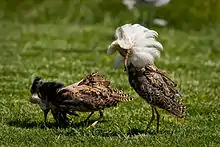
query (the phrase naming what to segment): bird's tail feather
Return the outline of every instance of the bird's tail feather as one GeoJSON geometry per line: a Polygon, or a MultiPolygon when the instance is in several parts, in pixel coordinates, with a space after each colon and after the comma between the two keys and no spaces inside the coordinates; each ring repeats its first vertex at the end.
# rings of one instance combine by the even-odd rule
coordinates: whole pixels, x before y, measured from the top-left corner
{"type": "Polygon", "coordinates": [[[126,97],[120,97],[114,98],[118,101],[132,101],[134,99],[132,97],[128,96],[126,97]]]}
{"type": "Polygon", "coordinates": [[[167,108],[165,108],[167,111],[176,116],[182,118],[184,118],[186,114],[186,106],[184,106],[181,102],[176,99],[170,99],[166,102],[167,104],[167,108]]]}
{"type": "Polygon", "coordinates": [[[132,99],[131,95],[129,94],[124,93],[123,91],[116,88],[111,88],[110,90],[111,94],[111,97],[116,97],[114,99],[118,101],[131,101],[132,99]]]}

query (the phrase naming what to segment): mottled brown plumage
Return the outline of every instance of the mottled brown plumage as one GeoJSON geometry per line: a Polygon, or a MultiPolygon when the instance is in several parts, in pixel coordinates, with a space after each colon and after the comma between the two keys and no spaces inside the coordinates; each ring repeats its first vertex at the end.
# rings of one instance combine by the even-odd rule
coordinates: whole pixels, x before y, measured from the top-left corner
{"type": "Polygon", "coordinates": [[[157,133],[159,130],[159,118],[160,116],[156,108],[157,107],[161,108],[178,117],[182,118],[186,115],[185,114],[186,107],[175,97],[180,96],[181,96],[179,92],[176,88],[176,83],[174,82],[165,75],[165,71],[160,70],[153,65],[149,66],[146,67],[140,70],[136,68],[131,64],[130,64],[127,69],[128,69],[128,73],[129,81],[130,84],[139,95],[141,97],[151,105],[152,109],[152,117],[147,127],[146,131],[147,131],[155,117],[154,115],[154,111],[156,112],[157,116],[157,133]]]}
{"type": "Polygon", "coordinates": [[[139,95],[141,97],[151,105],[152,109],[152,115],[151,119],[146,128],[145,133],[148,130],[152,122],[155,118],[155,111],[157,115],[157,133],[159,130],[159,120],[160,116],[157,110],[157,107],[161,108],[178,117],[183,118],[185,114],[186,107],[176,99],[181,96],[178,91],[174,82],[166,76],[166,72],[157,68],[154,64],[154,60],[160,57],[160,53],[163,49],[162,44],[156,40],[158,33],[145,27],[138,24],[125,24],[125,25],[118,27],[115,32],[115,40],[109,45],[108,52],[110,55],[116,51],[120,54],[116,59],[115,64],[117,66],[119,65],[120,61],[124,60],[124,66],[126,71],[127,69],[130,84],[133,88],[139,95]]]}
{"type": "Polygon", "coordinates": [[[71,85],[63,88],[58,91],[58,96],[59,100],[57,101],[60,105],[61,108],[66,109],[73,111],[87,112],[91,112],[91,113],[86,120],[88,120],[94,112],[95,111],[99,111],[100,113],[100,118],[96,121],[94,122],[92,126],[94,126],[103,116],[102,110],[106,108],[112,107],[117,105],[118,102],[131,100],[131,99],[130,95],[126,94],[122,91],[118,89],[110,87],[110,81],[104,78],[104,76],[97,73],[92,73],[82,80],[76,85],[76,84],[71,85]]]}
{"type": "Polygon", "coordinates": [[[115,106],[122,101],[127,101],[131,100],[131,96],[116,88],[110,88],[110,81],[103,77],[105,76],[96,73],[92,73],[87,76],[79,82],[73,84],[65,87],[62,83],[52,82],[45,82],[40,78],[35,78],[31,88],[31,93],[30,102],[34,103],[39,104],[41,108],[44,112],[44,122],[46,127],[47,114],[51,110],[53,116],[57,123],[61,125],[66,124],[68,119],[67,114],[72,115],[77,115],[74,111],[87,112],[91,112],[91,113],[86,120],[90,118],[95,111],[99,111],[101,117],[91,125],[94,126],[103,116],[103,109],[115,106]]]}

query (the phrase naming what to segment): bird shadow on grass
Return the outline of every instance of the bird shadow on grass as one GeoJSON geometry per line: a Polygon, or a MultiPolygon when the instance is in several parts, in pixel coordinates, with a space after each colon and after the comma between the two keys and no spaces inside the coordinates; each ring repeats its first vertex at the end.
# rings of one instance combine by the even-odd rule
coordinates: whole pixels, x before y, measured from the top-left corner
{"type": "Polygon", "coordinates": [[[95,134],[95,135],[103,137],[112,137],[119,136],[117,137],[122,136],[124,135],[119,132],[114,131],[108,132],[101,132],[101,131],[95,134]]]}
{"type": "MultiPolygon", "coordinates": [[[[87,121],[86,122],[84,121],[77,122],[75,123],[73,122],[68,126],[74,128],[87,127],[96,121],[97,120],[89,120],[87,121]]],[[[102,120],[98,122],[98,124],[101,123],[105,122],[105,120],[102,120]]]]}
{"type": "Polygon", "coordinates": [[[170,130],[165,130],[159,131],[157,134],[155,130],[148,130],[146,134],[145,132],[145,130],[135,129],[137,128],[132,128],[131,130],[130,128],[127,134],[127,135],[132,136],[141,135],[145,134],[145,135],[154,136],[158,134],[172,134],[170,130]]]}
{"type": "MultiPolygon", "coordinates": [[[[10,126],[13,126],[23,128],[27,128],[25,129],[32,128],[38,128],[45,129],[44,123],[42,122],[36,122],[32,121],[29,119],[22,120],[18,119],[14,119],[16,120],[11,120],[6,123],[10,126]]],[[[69,127],[74,128],[87,127],[96,121],[94,120],[88,120],[87,122],[83,121],[74,123],[75,122],[70,121],[69,124],[63,125],[59,125],[55,122],[47,122],[47,127],[45,127],[50,129],[54,128],[71,128],[69,127]]],[[[102,123],[106,121],[104,120],[103,120],[98,123],[102,123]]]]}
{"type": "MultiPolygon", "coordinates": [[[[27,119],[25,120],[21,120],[17,119],[15,120],[9,121],[6,123],[10,126],[13,126],[23,128],[27,128],[25,129],[32,128],[39,128],[44,129],[45,127],[43,122],[37,123],[39,122],[31,122],[31,121],[27,119]]],[[[47,124],[47,128],[56,128],[59,126],[54,122],[48,122],[47,124]]]]}
{"type": "MultiPolygon", "coordinates": [[[[95,127],[93,127],[89,126],[94,123],[97,120],[89,120],[86,122],[84,121],[73,123],[68,126],[69,128],[71,127],[72,129],[70,131],[62,133],[61,131],[61,134],[67,136],[71,136],[75,135],[80,132],[76,129],[83,128],[84,131],[80,131],[82,134],[83,132],[85,136],[87,133],[85,135],[85,132],[92,132],[92,134],[96,136],[109,137],[114,136],[118,136],[118,133],[116,132],[102,132],[102,128],[101,131],[98,127],[98,126],[100,123],[104,123],[108,121],[106,120],[102,120],[97,123],[95,127]],[[97,126],[97,130],[96,128],[97,126]]],[[[60,131],[58,134],[60,135],[60,131]]]]}
{"type": "Polygon", "coordinates": [[[145,133],[145,130],[138,129],[136,128],[132,128],[131,130],[130,128],[127,134],[127,135],[132,136],[140,135],[144,134],[149,135],[156,135],[156,133],[152,131],[147,131],[149,132],[145,133]]]}

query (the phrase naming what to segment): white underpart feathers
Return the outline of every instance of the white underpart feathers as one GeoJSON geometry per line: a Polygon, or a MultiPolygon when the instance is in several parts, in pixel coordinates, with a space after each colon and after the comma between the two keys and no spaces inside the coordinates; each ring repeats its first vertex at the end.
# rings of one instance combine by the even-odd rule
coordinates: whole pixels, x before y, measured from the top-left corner
{"type": "Polygon", "coordinates": [[[30,102],[35,104],[39,104],[41,100],[38,96],[37,92],[36,94],[35,92],[34,95],[33,93],[29,99],[30,102]]]}
{"type": "MultiPolygon", "coordinates": [[[[115,32],[115,36],[116,40],[112,42],[112,43],[109,47],[107,53],[112,54],[120,48],[120,49],[131,50],[132,54],[132,55],[128,57],[128,66],[131,62],[135,67],[142,68],[148,65],[150,65],[154,64],[154,59],[160,57],[160,50],[163,50],[163,45],[154,38],[158,36],[158,34],[156,31],[146,28],[138,24],[126,24],[122,26],[117,28],[115,32]]],[[[117,67],[120,61],[125,57],[119,56],[117,60],[116,59],[115,63],[117,67]]]]}

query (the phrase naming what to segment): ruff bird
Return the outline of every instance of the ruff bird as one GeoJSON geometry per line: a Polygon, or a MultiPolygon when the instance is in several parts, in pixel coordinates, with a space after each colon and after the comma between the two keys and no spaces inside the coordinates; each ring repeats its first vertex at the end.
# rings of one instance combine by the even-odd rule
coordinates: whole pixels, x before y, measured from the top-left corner
{"type": "Polygon", "coordinates": [[[85,121],[89,120],[89,118],[93,115],[95,111],[99,111],[100,115],[100,117],[91,125],[89,126],[93,127],[98,123],[103,116],[103,110],[110,107],[117,106],[118,103],[122,101],[128,101],[132,100],[131,96],[129,94],[125,94],[123,91],[116,88],[111,88],[110,85],[110,81],[108,80],[102,75],[98,73],[91,73],[79,82],[76,84],[61,88],[57,93],[59,98],[60,106],[63,109],[68,109],[66,110],[85,112],[91,112],[85,121]]]}
{"type": "Polygon", "coordinates": [[[128,79],[131,86],[137,93],[138,95],[151,105],[152,109],[152,116],[146,128],[145,132],[147,133],[148,129],[150,128],[151,124],[155,118],[155,114],[156,112],[157,127],[156,131],[159,132],[159,123],[160,115],[158,111],[157,112],[157,107],[161,108],[176,116],[180,118],[184,118],[185,114],[186,108],[178,99],[181,95],[176,87],[176,83],[166,76],[166,71],[157,68],[154,63],[154,59],[160,56],[160,52],[163,48],[162,44],[155,39],[158,35],[156,31],[146,28],[138,24],[126,24],[117,28],[115,32],[115,36],[116,40],[112,42],[108,49],[107,53],[111,54],[117,51],[119,54],[114,65],[118,67],[119,61],[124,61],[124,67],[128,74],[128,79]]]}
{"type": "Polygon", "coordinates": [[[77,116],[79,115],[74,112],[72,112],[68,110],[60,110],[59,104],[57,100],[58,100],[57,96],[57,92],[59,89],[64,87],[64,84],[56,82],[46,82],[42,80],[44,79],[40,77],[36,77],[33,81],[30,91],[31,93],[31,97],[30,95],[29,101],[34,104],[38,104],[43,112],[44,112],[44,127],[47,127],[47,116],[50,110],[56,122],[56,123],[61,124],[59,125],[65,124],[68,119],[66,115],[68,114],[77,116]]]}
{"type": "MultiPolygon", "coordinates": [[[[127,6],[127,8],[131,10],[132,9],[139,6],[144,5],[144,4],[148,6],[148,14],[147,25],[148,27],[151,26],[152,23],[160,26],[164,26],[167,25],[167,21],[166,20],[155,18],[157,19],[153,19],[154,15],[154,11],[155,7],[160,7],[169,3],[171,1],[169,0],[122,0],[123,4],[127,6]]],[[[140,15],[141,20],[142,18],[142,22],[143,24],[145,23],[145,19],[144,12],[141,12],[140,15]]]]}
{"type": "Polygon", "coordinates": [[[96,73],[91,73],[80,81],[71,85],[64,87],[63,83],[49,82],[43,82],[41,78],[35,78],[31,88],[31,96],[29,99],[31,103],[39,104],[44,113],[45,125],[48,112],[51,110],[55,120],[59,123],[66,124],[68,119],[66,114],[74,115],[78,115],[74,111],[85,112],[91,112],[85,121],[85,122],[89,120],[89,118],[93,115],[95,111],[99,111],[100,117],[90,126],[93,127],[100,121],[103,116],[103,110],[110,107],[117,106],[118,103],[122,101],[128,101],[132,99],[130,95],[123,92],[123,91],[116,88],[111,88],[109,80],[105,79],[103,75],[96,73]]]}

